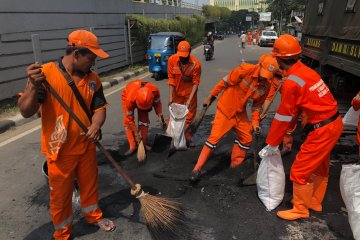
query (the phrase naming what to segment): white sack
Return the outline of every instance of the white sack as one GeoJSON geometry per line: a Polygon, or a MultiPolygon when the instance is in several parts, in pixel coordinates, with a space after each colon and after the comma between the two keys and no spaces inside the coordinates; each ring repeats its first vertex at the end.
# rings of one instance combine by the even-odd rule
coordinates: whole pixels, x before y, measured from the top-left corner
{"type": "Polygon", "coordinates": [[[173,138],[173,144],[176,150],[183,150],[187,149],[185,136],[186,116],[189,111],[186,105],[179,104],[175,103],[172,103],[169,107],[170,117],[170,121],[169,123],[166,131],[167,135],[173,138]]]}
{"type": "Polygon", "coordinates": [[[356,240],[360,240],[360,165],[354,164],[347,164],[342,166],[342,169],[340,177],[340,187],[341,195],[345,203],[348,213],[348,217],[349,221],[353,234],[353,235],[356,240]]]}
{"type": "Polygon", "coordinates": [[[281,157],[280,153],[279,155],[269,156],[263,158],[260,164],[257,175],[257,179],[256,179],[258,195],[260,199],[265,206],[268,212],[274,209],[282,202],[284,196],[285,188],[285,174],[281,157]]]}
{"type": "Polygon", "coordinates": [[[345,115],[343,119],[343,121],[344,125],[353,126],[357,127],[358,123],[359,116],[360,114],[360,110],[356,111],[355,111],[353,107],[350,107],[350,108],[346,114],[345,115]]]}

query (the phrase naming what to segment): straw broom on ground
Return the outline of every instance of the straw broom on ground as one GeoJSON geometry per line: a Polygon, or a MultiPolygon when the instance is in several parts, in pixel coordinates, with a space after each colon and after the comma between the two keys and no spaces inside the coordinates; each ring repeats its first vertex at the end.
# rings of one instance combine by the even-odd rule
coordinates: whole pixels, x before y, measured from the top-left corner
{"type": "MultiPolygon", "coordinates": [[[[141,205],[141,211],[146,221],[147,226],[152,236],[156,239],[174,239],[185,234],[187,232],[186,227],[186,221],[185,210],[179,202],[173,201],[168,199],[150,195],[150,194],[144,192],[140,184],[135,184],[105,148],[98,142],[95,143],[98,148],[112,164],[118,172],[131,187],[131,194],[139,200],[141,205]]],[[[47,81],[44,80],[43,84],[59,102],[84,132],[87,132],[87,128],[67,105],[47,81]]]]}

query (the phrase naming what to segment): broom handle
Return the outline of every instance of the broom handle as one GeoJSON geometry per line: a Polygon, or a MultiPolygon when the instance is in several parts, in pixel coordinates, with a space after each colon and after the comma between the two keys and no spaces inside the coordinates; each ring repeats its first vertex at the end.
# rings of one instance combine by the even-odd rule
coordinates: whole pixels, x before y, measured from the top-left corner
{"type": "MultiPolygon", "coordinates": [[[[47,80],[44,80],[43,83],[45,86],[57,100],[62,106],[69,114],[85,133],[89,130],[87,128],[64,101],[58,94],[54,88],[49,84],[47,80]]],[[[98,148],[112,164],[118,172],[125,180],[130,186],[133,190],[136,188],[134,183],[121,167],[115,160],[111,155],[100,143],[101,142],[95,142],[95,143],[98,148]]]]}

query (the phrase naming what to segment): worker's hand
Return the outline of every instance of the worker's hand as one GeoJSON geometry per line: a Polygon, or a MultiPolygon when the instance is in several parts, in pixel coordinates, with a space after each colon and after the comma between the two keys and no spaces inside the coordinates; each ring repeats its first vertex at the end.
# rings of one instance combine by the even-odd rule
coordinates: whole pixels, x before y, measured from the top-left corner
{"type": "Polygon", "coordinates": [[[263,158],[270,156],[281,155],[279,150],[278,146],[274,146],[269,145],[265,146],[259,153],[259,155],[262,159],[263,158]]]}
{"type": "Polygon", "coordinates": [[[26,73],[30,83],[35,87],[37,88],[41,86],[42,81],[45,80],[45,76],[42,71],[42,67],[40,64],[36,63],[34,64],[32,64],[26,68],[26,73]]]}
{"type": "Polygon", "coordinates": [[[166,130],[167,129],[167,125],[164,119],[163,115],[159,115],[159,120],[163,130],[166,130]]]}
{"type": "Polygon", "coordinates": [[[141,132],[139,131],[135,131],[134,133],[135,139],[137,143],[138,145],[142,139],[141,132]]]}
{"type": "Polygon", "coordinates": [[[206,107],[210,105],[210,104],[217,98],[211,95],[210,95],[204,100],[203,105],[203,107],[206,107]]]}
{"type": "Polygon", "coordinates": [[[252,127],[255,134],[258,135],[259,135],[261,131],[261,127],[257,125],[253,125],[252,127]]]}
{"type": "Polygon", "coordinates": [[[94,124],[90,124],[92,125],[89,127],[87,132],[86,135],[90,141],[95,142],[99,141],[101,138],[101,131],[100,127],[94,124]]]}

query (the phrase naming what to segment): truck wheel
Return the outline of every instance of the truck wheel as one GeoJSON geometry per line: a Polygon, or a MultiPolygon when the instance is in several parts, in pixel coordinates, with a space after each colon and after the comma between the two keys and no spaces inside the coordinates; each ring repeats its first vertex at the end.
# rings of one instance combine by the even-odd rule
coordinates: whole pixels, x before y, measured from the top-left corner
{"type": "Polygon", "coordinates": [[[160,72],[154,72],[154,79],[157,81],[159,81],[161,77],[161,76],[160,72]]]}

